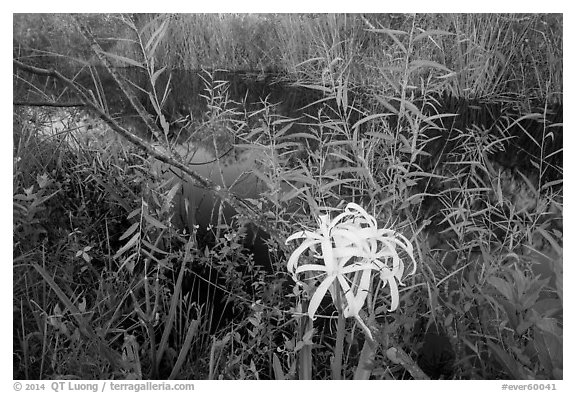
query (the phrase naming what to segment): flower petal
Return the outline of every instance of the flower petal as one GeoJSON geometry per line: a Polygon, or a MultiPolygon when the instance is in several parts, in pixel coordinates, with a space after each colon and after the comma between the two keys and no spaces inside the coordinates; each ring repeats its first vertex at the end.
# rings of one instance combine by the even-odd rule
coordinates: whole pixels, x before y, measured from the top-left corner
{"type": "Polygon", "coordinates": [[[367,297],[369,289],[371,276],[371,272],[369,270],[365,270],[362,272],[356,274],[361,274],[359,282],[357,285],[356,292],[352,302],[348,302],[347,307],[344,312],[346,317],[358,315],[359,311],[363,307],[367,297]]]}
{"type": "Polygon", "coordinates": [[[307,265],[302,265],[296,268],[295,273],[297,274],[308,271],[313,271],[326,272],[326,267],[325,265],[317,264],[305,264],[307,265]]]}
{"type": "Polygon", "coordinates": [[[320,243],[318,242],[320,241],[313,239],[306,239],[301,245],[297,247],[291,255],[287,263],[287,267],[288,271],[293,273],[298,260],[300,256],[306,249],[311,247],[312,245],[320,243]]]}
{"type": "Polygon", "coordinates": [[[387,280],[390,286],[391,306],[392,307],[388,310],[391,311],[395,311],[399,304],[399,298],[398,287],[395,280],[393,279],[389,279],[387,280]]]}
{"type": "Polygon", "coordinates": [[[324,238],[321,242],[322,253],[322,257],[326,266],[326,272],[331,275],[337,268],[337,263],[335,257],[334,259],[332,243],[330,239],[324,238]]]}
{"type": "Polygon", "coordinates": [[[315,292],[310,301],[308,308],[308,314],[311,319],[315,319],[314,316],[319,306],[329,287],[335,279],[335,275],[328,275],[322,282],[318,287],[315,292]]]}
{"type": "Polygon", "coordinates": [[[285,243],[286,245],[291,241],[297,239],[303,238],[307,238],[320,239],[321,237],[320,235],[315,232],[305,230],[293,234],[287,238],[285,243]]]}
{"type": "Polygon", "coordinates": [[[346,317],[354,316],[370,339],[372,334],[358,314],[365,305],[369,290],[374,287],[373,296],[377,296],[380,286],[372,287],[373,274],[378,274],[383,289],[390,284],[391,312],[399,306],[399,296],[398,285],[403,285],[404,263],[397,248],[407,253],[413,264],[411,274],[415,274],[416,266],[412,244],[401,234],[391,229],[378,228],[376,219],[355,203],[349,203],[341,213],[331,220],[329,213],[317,217],[318,229],[314,231],[305,230],[291,235],[286,242],[298,239],[305,239],[293,253],[287,263],[287,269],[292,273],[295,280],[303,273],[318,272],[318,276],[304,275],[310,279],[318,279],[326,273],[325,278],[320,282],[310,300],[308,315],[313,319],[327,291],[329,291],[333,302],[340,312],[346,317]],[[317,261],[299,264],[299,258],[308,247],[312,250],[314,258],[323,260],[323,265],[317,261]]]}
{"type": "Polygon", "coordinates": [[[356,211],[355,215],[356,214],[360,214],[366,221],[371,227],[376,227],[376,221],[374,217],[370,215],[360,206],[354,203],[349,203],[346,207],[347,212],[348,211],[356,211]]]}

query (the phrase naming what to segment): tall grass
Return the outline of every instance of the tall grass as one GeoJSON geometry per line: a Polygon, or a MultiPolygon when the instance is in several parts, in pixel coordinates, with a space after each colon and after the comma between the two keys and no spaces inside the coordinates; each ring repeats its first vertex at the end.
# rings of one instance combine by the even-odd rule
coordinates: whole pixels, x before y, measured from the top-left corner
{"type": "Polygon", "coordinates": [[[422,68],[406,81],[409,86],[420,87],[420,79],[430,76],[428,70],[422,67],[422,60],[426,60],[428,66],[446,71],[436,77],[443,90],[462,98],[486,98],[499,101],[512,91],[523,97],[559,100],[558,92],[562,91],[562,35],[554,33],[562,26],[562,16],[529,14],[513,15],[490,14],[362,15],[353,14],[297,15],[274,15],[212,14],[208,15],[175,15],[169,18],[170,40],[165,41],[160,57],[163,63],[175,68],[198,69],[202,67],[211,69],[222,68],[256,71],[272,70],[287,73],[291,79],[304,79],[319,82],[332,67],[347,67],[353,84],[369,86],[382,80],[381,70],[385,69],[389,72],[388,79],[396,84],[408,51],[411,57],[407,59],[411,67],[422,68]],[[413,49],[406,46],[407,33],[411,31],[413,49]]]}
{"type": "MultiPolygon", "coordinates": [[[[14,376],[32,378],[81,376],[95,379],[179,377],[206,378],[209,374],[208,365],[203,363],[203,356],[208,356],[213,345],[209,335],[215,332],[222,317],[217,286],[231,297],[229,301],[241,310],[249,306],[262,288],[246,291],[244,274],[252,274],[250,282],[262,284],[262,277],[248,268],[253,262],[242,250],[240,229],[227,228],[230,223],[218,226],[217,242],[209,253],[198,247],[193,237],[184,236],[172,223],[172,206],[180,185],[161,175],[158,166],[106,131],[100,140],[75,139],[74,121],[55,135],[44,130],[53,122],[30,123],[30,116],[43,116],[41,111],[22,114],[17,118],[14,183],[14,283],[15,321],[21,321],[15,331],[15,352],[21,361],[15,363],[14,376]],[[132,349],[133,357],[124,357],[129,345],[132,349]],[[114,361],[104,365],[107,352],[114,361]],[[195,367],[190,366],[194,359],[201,361],[195,367]],[[225,277],[216,283],[217,276],[225,277]]],[[[77,134],[84,135],[89,131],[84,129],[77,134]]]]}
{"type": "MultiPolygon", "coordinates": [[[[156,50],[155,62],[176,69],[229,69],[262,72],[273,71],[288,75],[292,80],[323,81],[322,76],[333,67],[348,68],[351,84],[365,86],[380,85],[383,69],[387,69],[388,92],[395,88],[408,52],[410,67],[420,68],[406,83],[416,89],[421,87],[421,78],[433,77],[442,90],[463,98],[487,98],[491,100],[508,100],[511,92],[525,98],[558,102],[561,98],[563,72],[562,67],[562,16],[554,14],[286,14],[181,14],[169,15],[137,14],[133,16],[114,15],[90,16],[89,23],[96,28],[106,51],[138,60],[138,43],[125,22],[130,19],[142,34],[142,41],[147,42],[162,24],[166,24],[168,39],[162,41],[156,50]],[[439,66],[445,71],[439,74],[429,73],[439,66]],[[408,48],[406,41],[410,32],[413,48],[408,48]],[[429,67],[421,67],[424,59],[429,67]]],[[[72,23],[67,15],[41,16],[46,30],[37,36],[21,28],[32,16],[19,14],[15,21],[16,53],[28,54],[33,48],[47,50],[42,37],[47,37],[51,53],[58,53],[64,61],[73,52],[80,52],[86,61],[94,61],[86,50],[81,48],[81,40],[74,29],[61,30],[72,23]]]]}

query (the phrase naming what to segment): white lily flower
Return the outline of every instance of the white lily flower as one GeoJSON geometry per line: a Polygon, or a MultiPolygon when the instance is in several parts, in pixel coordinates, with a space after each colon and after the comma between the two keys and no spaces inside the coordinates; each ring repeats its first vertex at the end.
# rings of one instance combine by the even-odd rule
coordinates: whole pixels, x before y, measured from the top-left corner
{"type": "Polygon", "coordinates": [[[319,272],[319,277],[324,276],[309,302],[308,315],[314,320],[316,312],[327,291],[329,291],[336,307],[343,312],[344,317],[354,317],[360,324],[368,336],[372,338],[370,331],[359,316],[359,312],[364,305],[373,279],[373,273],[378,273],[383,289],[386,285],[390,285],[391,304],[390,311],[396,310],[399,303],[398,285],[403,285],[404,264],[396,251],[397,245],[408,254],[414,264],[411,274],[415,274],[416,264],[413,255],[413,247],[404,236],[392,230],[383,228],[378,230],[376,220],[357,204],[349,203],[343,212],[331,221],[329,215],[321,215],[318,219],[319,228],[315,231],[300,231],[288,237],[286,243],[296,239],[305,239],[292,254],[287,263],[287,268],[296,282],[300,282],[298,275],[305,272],[319,272]],[[323,264],[316,263],[298,264],[300,257],[307,249],[312,249],[315,259],[321,259],[323,264]],[[339,304],[342,298],[345,304],[339,304]],[[317,249],[320,244],[320,253],[317,249]]]}

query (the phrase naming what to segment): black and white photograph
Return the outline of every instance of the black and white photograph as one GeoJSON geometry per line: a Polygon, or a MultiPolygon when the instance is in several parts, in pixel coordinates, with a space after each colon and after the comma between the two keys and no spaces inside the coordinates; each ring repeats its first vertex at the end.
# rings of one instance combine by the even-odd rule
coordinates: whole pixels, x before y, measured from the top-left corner
{"type": "Polygon", "coordinates": [[[306,12],[50,13],[12,13],[12,170],[13,192],[12,379],[26,391],[92,391],[90,381],[107,381],[106,390],[130,389],[121,383],[130,379],[132,391],[167,390],[175,379],[173,390],[202,391],[193,381],[282,381],[369,380],[376,392],[392,381],[435,380],[448,390],[454,381],[499,380],[490,390],[562,390],[563,370],[563,67],[564,13],[451,12],[386,13],[382,4],[372,12],[306,12]]]}

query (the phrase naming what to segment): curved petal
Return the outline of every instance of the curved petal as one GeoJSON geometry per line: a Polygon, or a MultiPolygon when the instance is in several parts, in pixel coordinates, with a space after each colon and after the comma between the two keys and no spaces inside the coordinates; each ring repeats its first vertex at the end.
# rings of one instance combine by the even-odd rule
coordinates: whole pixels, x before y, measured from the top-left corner
{"type": "Polygon", "coordinates": [[[334,275],[328,275],[322,282],[318,287],[315,292],[310,301],[308,308],[308,314],[311,319],[315,319],[314,316],[322,300],[325,295],[327,290],[334,280],[336,276],[334,275]]]}
{"type": "Polygon", "coordinates": [[[395,311],[399,304],[399,296],[398,287],[395,280],[393,279],[389,279],[387,280],[390,286],[391,306],[392,307],[388,310],[391,311],[395,311]]]}
{"type": "Polygon", "coordinates": [[[346,266],[341,269],[339,273],[343,275],[344,275],[360,271],[378,271],[381,269],[376,265],[374,265],[373,262],[358,263],[358,262],[351,265],[346,266]]]}
{"type": "Polygon", "coordinates": [[[347,247],[338,247],[334,248],[333,253],[334,257],[339,258],[349,258],[353,257],[364,258],[368,258],[372,255],[362,249],[355,246],[349,246],[347,247]]]}
{"type": "Polygon", "coordinates": [[[355,214],[360,214],[366,221],[371,227],[376,227],[376,221],[374,217],[370,215],[360,206],[354,203],[350,203],[346,206],[346,210],[349,211],[355,210],[357,213],[355,214]]]}
{"type": "Polygon", "coordinates": [[[387,251],[392,259],[393,264],[392,265],[392,269],[395,271],[399,269],[400,267],[399,263],[400,259],[398,254],[394,246],[389,243],[394,243],[387,239],[386,240],[382,242],[385,243],[387,247],[387,251]]]}
{"type": "Polygon", "coordinates": [[[297,262],[302,253],[311,246],[319,243],[319,241],[314,239],[306,239],[301,245],[297,247],[291,255],[287,263],[287,269],[288,271],[293,273],[297,262]]]}
{"type": "Polygon", "coordinates": [[[363,239],[357,235],[357,228],[350,227],[342,225],[337,227],[332,230],[332,237],[337,244],[342,247],[347,246],[351,244],[362,244],[363,239]]]}
{"type": "Polygon", "coordinates": [[[352,302],[348,302],[347,308],[345,310],[345,317],[354,316],[358,315],[359,311],[363,307],[367,297],[369,289],[371,276],[371,272],[368,270],[364,270],[361,274],[360,280],[358,284],[356,289],[356,293],[352,302]]]}
{"type": "Polygon", "coordinates": [[[331,240],[324,238],[321,242],[322,253],[322,257],[326,266],[326,273],[331,274],[336,271],[338,267],[337,262],[333,254],[333,249],[331,240]]]}
{"type": "Polygon", "coordinates": [[[336,227],[341,220],[345,217],[351,215],[351,213],[347,211],[344,211],[338,215],[332,220],[330,224],[330,228],[336,227]]]}
{"type": "Polygon", "coordinates": [[[320,235],[315,232],[310,231],[306,230],[302,230],[304,231],[297,232],[288,237],[285,242],[286,246],[290,241],[297,239],[303,238],[307,238],[320,239],[321,237],[320,235]]]}
{"type": "Polygon", "coordinates": [[[394,243],[401,247],[408,255],[413,263],[413,265],[412,272],[408,274],[414,274],[416,271],[416,262],[414,258],[414,251],[412,245],[406,237],[399,233],[394,233],[394,236],[387,237],[386,241],[389,243],[394,243]]]}
{"type": "Polygon", "coordinates": [[[340,274],[341,274],[343,269],[347,266],[352,266],[347,264],[352,258],[352,256],[344,256],[346,257],[337,258],[337,266],[338,264],[337,273],[340,274]]]}
{"type": "Polygon", "coordinates": [[[326,273],[326,269],[325,265],[313,264],[308,264],[306,265],[300,266],[295,270],[294,274],[297,275],[304,272],[310,271],[315,272],[319,272],[319,274],[324,274],[326,273]]]}

